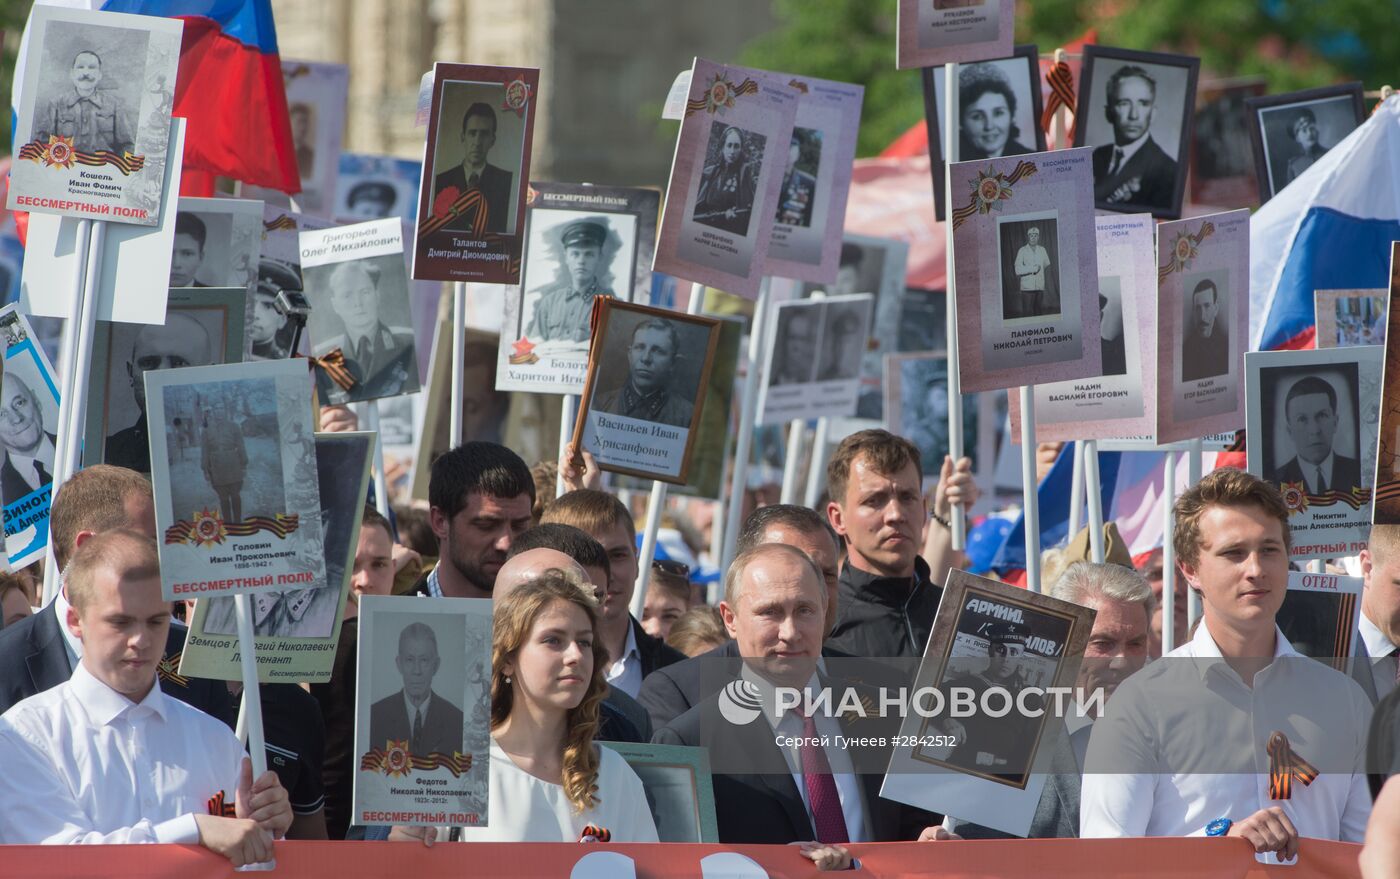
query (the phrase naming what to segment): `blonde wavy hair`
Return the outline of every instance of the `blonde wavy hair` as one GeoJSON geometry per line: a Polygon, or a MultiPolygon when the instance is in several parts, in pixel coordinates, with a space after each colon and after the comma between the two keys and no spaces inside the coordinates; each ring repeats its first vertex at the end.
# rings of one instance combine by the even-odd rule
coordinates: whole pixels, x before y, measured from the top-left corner
{"type": "MultiPolygon", "coordinates": [[[[505,680],[504,665],[515,660],[539,615],[554,603],[562,601],[582,608],[596,632],[598,620],[598,606],[592,591],[575,575],[560,569],[548,569],[539,576],[514,588],[503,598],[498,598],[494,612],[491,699],[491,726],[494,731],[508,719],[513,708],[513,688],[505,680]]],[[[597,804],[599,756],[593,741],[600,725],[600,706],[608,687],[605,677],[608,655],[596,635],[592,645],[593,671],[586,691],[580,703],[567,713],[562,763],[562,785],[576,812],[581,813],[597,804]]]]}

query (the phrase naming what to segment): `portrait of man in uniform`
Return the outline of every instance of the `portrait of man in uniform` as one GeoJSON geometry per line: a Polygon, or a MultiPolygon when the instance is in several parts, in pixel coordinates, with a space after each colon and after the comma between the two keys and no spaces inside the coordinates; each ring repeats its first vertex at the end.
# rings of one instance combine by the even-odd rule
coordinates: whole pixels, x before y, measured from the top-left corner
{"type": "Polygon", "coordinates": [[[262,360],[283,359],[289,355],[288,344],[282,338],[289,319],[277,308],[276,301],[279,293],[286,289],[300,291],[303,285],[290,268],[275,260],[263,259],[259,267],[259,279],[254,289],[252,309],[247,330],[250,360],[262,360]]]}
{"type": "Polygon", "coordinates": [[[355,400],[397,395],[407,391],[411,375],[416,385],[417,369],[414,354],[412,327],[406,326],[389,326],[381,318],[382,293],[380,286],[382,270],[376,257],[339,263],[330,271],[328,279],[330,308],[339,318],[344,328],[344,333],[317,343],[316,350],[321,357],[338,348],[343,355],[345,367],[356,381],[349,392],[333,382],[325,370],[317,370],[317,383],[323,399],[336,403],[348,401],[353,393],[355,400]]]}
{"type": "Polygon", "coordinates": [[[673,385],[677,362],[682,357],[679,332],[672,321],[662,318],[650,318],[637,324],[632,333],[628,349],[628,377],[621,387],[599,395],[592,408],[602,412],[689,429],[694,413],[693,401],[684,397],[673,385]]]}
{"type": "Polygon", "coordinates": [[[143,473],[150,473],[149,433],[144,375],[148,371],[213,364],[213,341],[203,323],[191,316],[177,311],[167,313],[165,325],[144,325],[136,336],[130,358],[124,365],[139,412],[134,423],[106,437],[103,462],[124,467],[143,473]]]}
{"type": "Polygon", "coordinates": [[[315,168],[315,134],[314,111],[312,105],[302,102],[297,102],[290,105],[289,112],[292,136],[299,176],[303,180],[312,178],[315,168]]]}
{"type": "MultiPolygon", "coordinates": [[[[462,119],[460,139],[464,154],[461,163],[437,174],[434,181],[434,204],[438,203],[444,192],[453,191],[459,196],[473,190],[481,191],[487,212],[485,232],[506,233],[512,189],[513,173],[488,162],[489,154],[496,141],[498,124],[495,110],[485,102],[474,102],[467,108],[462,119]]],[[[470,212],[463,212],[446,227],[453,229],[469,229],[470,212]]]]}
{"type": "Polygon", "coordinates": [[[242,488],[247,473],[248,457],[242,426],[222,412],[205,412],[202,417],[201,469],[206,480],[217,496],[223,521],[233,523],[242,522],[242,488]]]}
{"type": "MultiPolygon", "coordinates": [[[[945,733],[953,736],[956,742],[947,758],[949,763],[974,773],[991,776],[1015,784],[1022,783],[1030,769],[1030,760],[1036,743],[1038,719],[1027,715],[1043,706],[1043,698],[1033,696],[1024,699],[1027,714],[1014,710],[1003,717],[992,717],[979,711],[962,720],[946,717],[934,721],[945,733]]],[[[973,693],[973,703],[981,706],[983,694],[992,689],[1004,690],[1010,696],[1012,705],[1017,705],[1022,690],[1032,686],[1022,665],[1030,632],[1027,626],[1013,622],[994,622],[983,625],[980,635],[987,643],[987,660],[982,671],[965,671],[970,667],[967,658],[959,661],[951,678],[946,681],[945,689],[966,688],[973,693]]]]}
{"type": "Polygon", "coordinates": [[[1269,481],[1281,486],[1288,483],[1303,483],[1309,495],[1321,495],[1333,490],[1347,493],[1361,486],[1361,468],[1358,459],[1339,454],[1334,447],[1339,423],[1337,389],[1325,378],[1309,375],[1297,380],[1285,395],[1284,408],[1285,427],[1295,454],[1270,474],[1269,481]]]}
{"type": "Polygon", "coordinates": [[[813,154],[807,158],[814,169],[820,165],[821,132],[812,129],[794,128],[790,144],[787,163],[779,195],[776,222],[795,226],[810,227],[817,180],[815,175],[799,168],[799,163],[804,157],[804,142],[809,145],[806,150],[813,154]]]}
{"type": "Polygon", "coordinates": [[[1151,132],[1157,97],[1157,81],[1143,66],[1131,64],[1120,67],[1108,79],[1104,113],[1113,130],[1113,143],[1100,145],[1091,153],[1096,202],[1146,210],[1167,211],[1173,206],[1176,189],[1177,163],[1153,139],[1151,132]]]}
{"type": "Polygon", "coordinates": [[[1203,278],[1191,291],[1186,331],[1183,335],[1182,360],[1182,381],[1189,382],[1227,374],[1229,369],[1229,331],[1225,298],[1214,281],[1203,278]]]}
{"type": "Polygon", "coordinates": [[[199,281],[196,277],[203,263],[207,234],[207,226],[203,220],[191,213],[177,212],[169,282],[169,287],[208,287],[209,285],[199,281]]]}
{"type": "Polygon", "coordinates": [[[600,217],[591,217],[564,226],[560,238],[567,277],[537,289],[538,296],[525,336],[536,342],[586,342],[590,335],[590,316],[595,296],[612,297],[616,294],[599,280],[607,265],[602,258],[609,231],[608,221],[600,217]]]}
{"type": "Polygon", "coordinates": [[[72,87],[40,104],[33,129],[33,138],[46,144],[51,136],[71,137],[76,151],[90,153],[109,151],[119,156],[134,151],[134,135],[127,109],[115,92],[99,90],[103,77],[102,59],[92,49],[81,49],[73,55],[69,76],[72,87]]]}
{"type": "Polygon", "coordinates": [[[781,308],[776,326],[772,368],[769,377],[769,386],[795,384],[805,384],[813,381],[813,372],[817,359],[817,351],[822,305],[814,302],[803,306],[791,305],[781,308]]]}
{"type": "Polygon", "coordinates": [[[387,182],[370,180],[356,183],[350,190],[347,196],[347,205],[350,219],[359,220],[382,219],[393,215],[394,208],[397,202],[397,193],[394,186],[387,182]]]}
{"type": "Polygon", "coordinates": [[[435,753],[450,755],[463,751],[464,719],[462,710],[433,690],[433,680],[441,666],[436,633],[424,622],[412,622],[400,631],[395,665],[402,679],[402,688],[391,695],[376,701],[371,705],[369,721],[369,746],[385,750],[390,742],[407,742],[411,755],[426,756],[435,753]]]}
{"type": "Polygon", "coordinates": [[[12,369],[8,368],[4,372],[0,403],[0,444],[4,449],[4,460],[0,468],[0,485],[6,505],[17,501],[51,482],[56,451],[56,434],[45,430],[43,412],[39,399],[26,381],[12,369]]]}

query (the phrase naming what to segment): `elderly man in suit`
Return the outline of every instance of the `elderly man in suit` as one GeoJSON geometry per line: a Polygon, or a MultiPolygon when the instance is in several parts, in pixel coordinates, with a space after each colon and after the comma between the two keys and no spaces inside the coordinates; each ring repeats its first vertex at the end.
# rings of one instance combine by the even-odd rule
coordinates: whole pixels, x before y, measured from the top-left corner
{"type": "Polygon", "coordinates": [[[11,369],[3,375],[3,398],[0,402],[0,443],[4,448],[4,461],[0,468],[0,484],[5,504],[17,501],[51,483],[56,449],[56,435],[44,430],[42,407],[37,397],[27,383],[11,369]]]}
{"type": "Polygon", "coordinates": [[[1361,486],[1360,461],[1335,453],[1334,443],[1337,426],[1337,393],[1329,382],[1317,376],[1306,376],[1295,383],[1286,394],[1284,410],[1287,430],[1294,447],[1295,455],[1271,474],[1270,481],[1280,486],[1290,483],[1302,483],[1310,495],[1320,495],[1335,490],[1345,493],[1361,486]]]}
{"type": "Polygon", "coordinates": [[[1167,155],[1151,136],[1157,86],[1154,78],[1141,66],[1129,65],[1120,68],[1111,75],[1107,83],[1105,114],[1114,131],[1114,142],[1097,147],[1092,154],[1092,165],[1095,184],[1095,200],[1100,206],[1112,205],[1115,210],[1138,210],[1164,214],[1172,208],[1176,190],[1177,163],[1167,155]]]}
{"type": "MultiPolygon", "coordinates": [[[[461,163],[437,174],[434,183],[434,206],[450,192],[453,201],[472,190],[480,190],[487,212],[485,231],[489,233],[508,233],[507,222],[512,191],[513,173],[488,163],[488,155],[496,140],[498,130],[496,113],[488,103],[476,102],[468,107],[463,117],[460,139],[463,151],[461,163]]],[[[446,228],[470,230],[470,215],[462,214],[446,228]]]]}
{"type": "Polygon", "coordinates": [[[382,748],[388,741],[408,741],[410,754],[421,756],[437,753],[450,755],[463,749],[464,719],[462,711],[432,690],[432,681],[441,664],[435,633],[431,627],[420,621],[406,626],[400,633],[396,666],[403,680],[401,691],[372,704],[370,716],[370,745],[382,748]]]}

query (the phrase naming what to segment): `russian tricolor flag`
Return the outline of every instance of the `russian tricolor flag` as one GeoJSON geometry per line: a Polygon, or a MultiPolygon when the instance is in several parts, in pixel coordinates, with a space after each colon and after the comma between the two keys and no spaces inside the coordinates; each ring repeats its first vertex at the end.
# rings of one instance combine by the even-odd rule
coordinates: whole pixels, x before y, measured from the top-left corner
{"type": "Polygon", "coordinates": [[[1372,289],[1389,287],[1391,242],[1400,240],[1400,100],[1390,99],[1379,106],[1373,116],[1262,207],[1251,219],[1251,350],[1311,347],[1315,332],[1314,291],[1318,289],[1372,289]]]}
{"type": "MultiPolygon", "coordinates": [[[[36,0],[45,5],[176,18],[185,22],[172,115],[187,119],[184,178],[187,184],[203,176],[205,186],[181,187],[189,195],[206,188],[211,195],[214,175],[292,193],[301,191],[270,0],[36,0]]],[[[16,75],[11,107],[17,107],[20,76],[16,75]]],[[[18,64],[23,64],[26,47],[22,44],[18,64]]]]}

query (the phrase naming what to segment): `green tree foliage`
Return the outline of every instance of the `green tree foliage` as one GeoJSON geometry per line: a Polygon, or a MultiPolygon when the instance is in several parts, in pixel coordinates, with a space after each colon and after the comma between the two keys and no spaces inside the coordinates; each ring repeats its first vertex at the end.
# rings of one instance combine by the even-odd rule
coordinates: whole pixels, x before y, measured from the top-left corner
{"type": "MultiPolygon", "coordinates": [[[[1400,0],[1018,0],[1016,42],[1037,44],[1043,56],[1094,29],[1099,44],[1201,56],[1204,79],[1263,75],[1271,92],[1282,92],[1359,78],[1369,90],[1390,82],[1400,88],[1400,0]]],[[[858,155],[873,155],[924,116],[918,72],[895,70],[896,0],[775,0],[776,29],[753,40],[744,50],[742,62],[752,66],[862,84],[866,92],[858,155]]]]}

